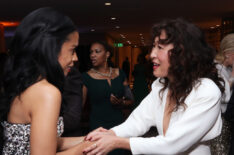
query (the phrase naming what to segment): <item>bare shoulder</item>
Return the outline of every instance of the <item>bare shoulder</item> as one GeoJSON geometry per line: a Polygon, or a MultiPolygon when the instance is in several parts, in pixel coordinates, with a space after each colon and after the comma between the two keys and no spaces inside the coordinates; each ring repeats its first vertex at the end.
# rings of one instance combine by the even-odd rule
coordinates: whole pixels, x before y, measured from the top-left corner
{"type": "Polygon", "coordinates": [[[46,80],[42,80],[34,84],[27,89],[26,90],[21,96],[24,101],[25,102],[33,106],[32,107],[32,108],[35,107],[35,108],[39,106],[48,106],[52,104],[57,104],[59,107],[61,103],[61,93],[58,88],[51,84],[46,80]]]}
{"type": "Polygon", "coordinates": [[[53,85],[46,80],[42,80],[38,82],[29,87],[24,93],[27,94],[33,95],[35,98],[35,96],[39,96],[44,98],[45,97],[60,97],[61,95],[61,94],[58,88],[53,85]]]}

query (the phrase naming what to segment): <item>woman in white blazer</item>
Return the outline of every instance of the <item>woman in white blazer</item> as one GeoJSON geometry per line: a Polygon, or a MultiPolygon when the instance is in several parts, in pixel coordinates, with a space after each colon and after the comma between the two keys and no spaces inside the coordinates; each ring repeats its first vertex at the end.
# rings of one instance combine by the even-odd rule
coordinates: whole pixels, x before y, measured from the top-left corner
{"type": "Polygon", "coordinates": [[[132,113],[125,122],[109,130],[100,128],[88,134],[85,140],[96,141],[95,144],[85,149],[83,152],[89,155],[96,154],[106,154],[111,150],[118,148],[129,149],[134,154],[165,154],[172,155],[176,154],[203,155],[209,155],[210,153],[208,142],[219,135],[222,127],[222,123],[220,109],[220,99],[224,90],[224,81],[218,75],[215,62],[214,64],[215,51],[209,47],[205,40],[203,33],[193,24],[189,23],[182,19],[177,19],[173,20],[165,20],[155,25],[152,30],[153,34],[153,47],[150,55],[153,65],[153,72],[154,76],[159,78],[152,83],[152,90],[150,93],[132,113]],[[159,134],[155,137],[139,137],[149,130],[151,126],[156,126],[159,134]]]}

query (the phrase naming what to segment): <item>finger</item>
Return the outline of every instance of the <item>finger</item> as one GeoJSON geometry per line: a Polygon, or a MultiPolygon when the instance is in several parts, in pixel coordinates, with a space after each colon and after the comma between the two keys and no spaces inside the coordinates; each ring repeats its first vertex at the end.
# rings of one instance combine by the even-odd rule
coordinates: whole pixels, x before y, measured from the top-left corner
{"type": "Polygon", "coordinates": [[[87,154],[92,152],[93,150],[97,148],[97,144],[96,143],[92,144],[92,145],[88,147],[83,150],[83,153],[87,154]]]}
{"type": "Polygon", "coordinates": [[[100,127],[99,130],[101,132],[107,132],[108,130],[102,127],[100,127]]]}
{"type": "Polygon", "coordinates": [[[94,141],[99,140],[102,136],[107,134],[109,132],[96,132],[94,133],[88,136],[90,137],[86,138],[90,141],[94,141]]]}
{"type": "Polygon", "coordinates": [[[99,151],[100,153],[100,149],[99,149],[97,144],[96,143],[91,146],[89,147],[93,147],[87,152],[86,153],[86,149],[84,153],[88,155],[96,155],[99,151]]]}
{"type": "Polygon", "coordinates": [[[89,139],[93,136],[91,135],[95,135],[97,131],[98,133],[99,130],[103,130],[102,127],[100,127],[94,130],[87,134],[89,135],[86,135],[85,140],[91,140],[89,139]]]}
{"type": "Polygon", "coordinates": [[[99,152],[95,155],[104,155],[104,153],[100,152],[99,152]]]}
{"type": "Polygon", "coordinates": [[[114,99],[113,97],[113,101],[116,105],[117,104],[119,103],[119,99],[115,97],[114,99]]]}
{"type": "Polygon", "coordinates": [[[90,133],[86,136],[85,140],[91,141],[89,140],[93,139],[91,138],[97,134],[97,133],[98,132],[94,131],[90,133]]]}
{"type": "Polygon", "coordinates": [[[114,100],[118,99],[116,96],[112,95],[111,94],[111,98],[115,99],[114,100]]]}

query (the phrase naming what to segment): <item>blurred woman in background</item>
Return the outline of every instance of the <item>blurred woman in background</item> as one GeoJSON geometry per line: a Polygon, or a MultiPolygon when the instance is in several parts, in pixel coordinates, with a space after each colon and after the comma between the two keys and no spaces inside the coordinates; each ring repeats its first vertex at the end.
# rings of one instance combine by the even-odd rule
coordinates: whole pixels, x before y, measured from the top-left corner
{"type": "MultiPolygon", "coordinates": [[[[87,72],[83,74],[83,80],[84,84],[83,89],[83,103],[85,104],[87,97],[91,107],[89,124],[90,126],[90,130],[93,130],[101,126],[105,128],[109,129],[118,124],[124,122],[124,117],[122,112],[122,108],[126,106],[131,105],[133,101],[131,97],[128,97],[128,94],[132,92],[128,86],[126,77],[123,71],[118,68],[113,68],[108,65],[108,61],[109,61],[112,54],[110,46],[106,42],[99,41],[92,43],[90,50],[90,59],[92,64],[92,68],[87,72]]],[[[113,152],[110,154],[122,154],[122,152],[113,152]]]]}

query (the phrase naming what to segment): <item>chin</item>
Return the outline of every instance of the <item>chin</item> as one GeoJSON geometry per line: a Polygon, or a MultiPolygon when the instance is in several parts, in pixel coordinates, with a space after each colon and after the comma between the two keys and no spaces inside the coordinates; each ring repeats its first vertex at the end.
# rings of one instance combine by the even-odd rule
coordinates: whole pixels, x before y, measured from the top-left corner
{"type": "Polygon", "coordinates": [[[157,73],[153,72],[153,75],[158,78],[162,78],[166,77],[166,75],[159,73],[157,73]]]}
{"type": "Polygon", "coordinates": [[[97,67],[97,65],[96,64],[92,64],[92,67],[97,67]]]}
{"type": "Polygon", "coordinates": [[[68,72],[64,72],[64,76],[67,76],[68,74],[68,72]]]}

